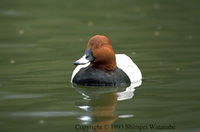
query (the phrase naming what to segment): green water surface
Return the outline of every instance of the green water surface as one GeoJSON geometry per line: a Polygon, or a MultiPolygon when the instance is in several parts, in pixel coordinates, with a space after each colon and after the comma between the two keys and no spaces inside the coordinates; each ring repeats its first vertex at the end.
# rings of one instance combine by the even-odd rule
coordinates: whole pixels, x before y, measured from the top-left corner
{"type": "Polygon", "coordinates": [[[200,75],[200,56],[199,52],[200,48],[200,14],[200,0],[147,0],[102,0],[100,1],[90,0],[2,0],[0,2],[0,132],[55,132],[82,131],[87,128],[91,131],[98,130],[107,131],[153,131],[196,132],[200,131],[200,89],[200,85],[199,81],[200,75]],[[72,72],[75,67],[72,63],[83,55],[87,42],[92,36],[98,34],[102,34],[107,36],[111,41],[116,53],[128,54],[138,66],[142,72],[143,76],[142,85],[134,89],[134,97],[121,101],[117,101],[117,92],[125,91],[125,87],[120,88],[112,87],[73,87],[70,81],[72,72]],[[153,129],[151,125],[156,125],[158,130],[153,129]],[[160,129],[159,125],[169,127],[160,129]]]}

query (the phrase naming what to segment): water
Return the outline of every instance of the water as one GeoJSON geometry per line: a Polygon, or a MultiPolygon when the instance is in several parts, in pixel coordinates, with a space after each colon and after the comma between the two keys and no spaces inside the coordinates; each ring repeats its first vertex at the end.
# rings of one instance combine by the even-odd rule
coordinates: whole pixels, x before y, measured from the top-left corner
{"type": "Polygon", "coordinates": [[[51,0],[45,1],[41,1],[37,0],[33,1],[22,0],[14,1],[1,0],[0,5],[0,132],[26,131],[48,132],[63,131],[83,131],[83,129],[97,130],[120,131],[172,131],[176,132],[183,131],[193,131],[195,132],[200,130],[199,118],[200,114],[199,91],[200,60],[199,52],[200,32],[199,1],[193,0],[189,2],[185,0],[161,1],[157,0],[113,1],[55,1],[51,0]],[[111,41],[116,53],[124,53],[131,57],[140,68],[144,78],[141,86],[134,88],[130,88],[128,93],[123,95],[123,99],[118,99],[117,96],[121,92],[127,90],[126,87],[104,87],[100,88],[82,87],[73,87],[70,82],[72,72],[75,67],[72,63],[83,55],[88,39],[96,34],[105,34],[111,41]],[[169,128],[155,130],[152,128],[154,124],[157,125],[168,126],[169,128]]]}

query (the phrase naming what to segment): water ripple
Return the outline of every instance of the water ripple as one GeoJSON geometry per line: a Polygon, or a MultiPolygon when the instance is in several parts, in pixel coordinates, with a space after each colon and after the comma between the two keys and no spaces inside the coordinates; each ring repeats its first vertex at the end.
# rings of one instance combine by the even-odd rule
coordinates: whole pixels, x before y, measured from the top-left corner
{"type": "Polygon", "coordinates": [[[12,10],[1,10],[0,13],[1,15],[10,16],[24,16],[27,14],[24,12],[14,10],[10,9],[12,10]]]}
{"type": "Polygon", "coordinates": [[[26,48],[35,47],[39,44],[0,44],[0,48],[26,48]]]}
{"type": "Polygon", "coordinates": [[[62,117],[66,116],[64,117],[68,116],[66,117],[71,116],[80,115],[80,113],[67,111],[50,111],[42,112],[44,111],[40,111],[36,112],[20,112],[12,113],[11,116],[15,116],[26,117],[62,117]]]}
{"type": "Polygon", "coordinates": [[[47,94],[22,94],[12,93],[0,92],[1,97],[0,95],[0,101],[5,100],[20,99],[28,99],[32,98],[47,97],[51,95],[47,94]]]}

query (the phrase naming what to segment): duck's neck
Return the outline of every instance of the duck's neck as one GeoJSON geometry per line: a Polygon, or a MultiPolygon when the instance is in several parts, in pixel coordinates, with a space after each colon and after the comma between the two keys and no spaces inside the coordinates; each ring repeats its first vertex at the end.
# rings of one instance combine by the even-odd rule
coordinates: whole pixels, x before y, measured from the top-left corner
{"type": "Polygon", "coordinates": [[[106,71],[112,71],[116,69],[117,65],[116,66],[116,61],[114,61],[107,64],[105,63],[100,63],[96,62],[95,64],[95,62],[90,64],[90,67],[94,67],[99,68],[106,71]]]}

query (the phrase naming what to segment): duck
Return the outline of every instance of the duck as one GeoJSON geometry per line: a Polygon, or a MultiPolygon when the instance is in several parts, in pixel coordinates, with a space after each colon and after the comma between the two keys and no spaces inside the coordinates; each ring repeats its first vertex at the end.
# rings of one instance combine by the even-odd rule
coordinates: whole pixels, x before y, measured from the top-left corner
{"type": "Polygon", "coordinates": [[[92,86],[121,86],[128,85],[134,82],[141,81],[142,77],[142,74],[140,70],[136,64],[132,61],[132,59],[125,54],[115,54],[112,45],[110,41],[106,36],[102,35],[96,35],[92,37],[91,37],[88,42],[86,48],[85,53],[81,58],[74,62],[74,64],[77,67],[73,70],[71,78],[71,83],[75,85],[92,86]]]}

